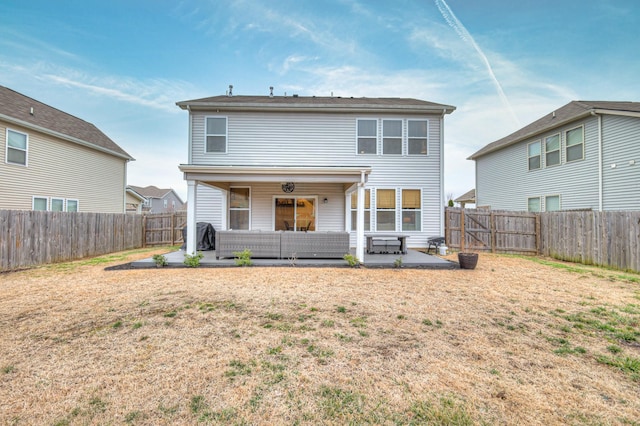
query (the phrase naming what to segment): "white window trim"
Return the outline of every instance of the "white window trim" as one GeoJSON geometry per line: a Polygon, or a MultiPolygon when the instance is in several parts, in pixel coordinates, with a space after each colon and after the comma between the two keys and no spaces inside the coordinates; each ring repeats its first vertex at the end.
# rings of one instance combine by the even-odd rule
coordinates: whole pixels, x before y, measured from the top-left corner
{"type": "Polygon", "coordinates": [[[417,188],[403,187],[399,188],[400,192],[400,211],[401,225],[400,223],[401,232],[422,232],[424,219],[422,212],[423,212],[423,192],[422,188],[417,188]],[[420,195],[419,194],[420,200],[420,209],[405,209],[402,207],[403,197],[403,190],[415,190],[419,191],[420,195]],[[403,227],[403,211],[414,212],[420,212],[420,225],[419,229],[415,230],[410,230],[406,231],[402,229],[403,227]]]}
{"type": "MultiPolygon", "coordinates": [[[[550,194],[544,196],[544,210],[542,211],[548,211],[547,208],[547,198],[552,197],[558,197],[558,205],[559,209],[558,210],[554,210],[552,211],[557,211],[562,210],[562,199],[561,194],[550,194]]],[[[542,210],[542,205],[541,207],[541,212],[542,210]]]]}
{"type": "Polygon", "coordinates": [[[221,116],[212,115],[204,117],[204,152],[208,154],[227,154],[229,145],[228,129],[229,125],[229,120],[227,116],[221,116]],[[208,151],[207,146],[207,136],[223,136],[220,134],[211,134],[207,133],[207,120],[210,118],[221,118],[225,119],[225,148],[224,152],[220,151],[208,151]]]}
{"type": "Polygon", "coordinates": [[[77,199],[66,199],[65,204],[65,209],[64,211],[68,212],[68,205],[69,201],[72,201],[76,203],[76,208],[77,208],[76,212],[78,212],[80,211],[79,200],[77,199]]]}
{"type": "Polygon", "coordinates": [[[394,187],[391,188],[387,187],[380,187],[371,189],[375,189],[375,199],[371,198],[372,210],[374,213],[375,219],[372,220],[375,224],[375,232],[397,232],[398,228],[398,211],[399,207],[398,194],[398,188],[394,187]],[[394,209],[379,209],[377,206],[378,190],[394,190],[394,209]],[[394,212],[394,230],[378,230],[378,211],[390,211],[393,210],[394,212]]]}
{"type": "Polygon", "coordinates": [[[408,119],[406,124],[407,146],[406,151],[408,156],[429,156],[431,151],[429,145],[430,141],[429,137],[430,127],[430,119],[408,119]],[[426,122],[426,147],[427,151],[426,154],[410,154],[409,147],[411,139],[418,139],[409,137],[409,122],[426,122]]]}
{"type": "Polygon", "coordinates": [[[540,196],[535,196],[531,197],[527,197],[527,211],[530,212],[535,212],[530,210],[529,209],[529,200],[532,199],[538,199],[539,203],[539,210],[536,212],[540,212],[543,211],[542,208],[542,197],[540,196]]]}
{"type": "MultiPolygon", "coordinates": [[[[558,166],[562,164],[562,138],[560,133],[557,133],[544,137],[543,143],[544,141],[544,166],[545,168],[558,166]],[[558,147],[557,151],[559,152],[559,160],[557,164],[549,165],[547,163],[547,152],[548,154],[547,147],[547,139],[554,137],[555,136],[559,137],[558,138],[558,147]]],[[[554,151],[550,151],[551,152],[556,152],[554,151]]]]}
{"type": "Polygon", "coordinates": [[[35,210],[35,200],[38,199],[42,199],[46,200],[46,209],[44,210],[37,210],[40,211],[49,211],[49,197],[43,196],[32,196],[32,210],[36,211],[35,210]]]}
{"type": "MultiPolygon", "coordinates": [[[[575,127],[568,129],[564,131],[564,139],[565,143],[564,145],[565,163],[569,163],[577,161],[581,161],[585,159],[585,136],[584,125],[580,125],[575,127]],[[570,131],[576,130],[577,129],[581,129],[582,133],[582,157],[577,159],[572,160],[568,160],[567,150],[570,146],[567,143],[568,140],[567,135],[570,131]]],[[[577,146],[576,144],[571,146],[577,146]]]]}
{"type": "Polygon", "coordinates": [[[49,202],[49,211],[52,211],[54,201],[56,201],[57,200],[62,202],[62,209],[59,211],[63,212],[66,211],[66,203],[64,198],[58,197],[50,197],[49,202]]]}
{"type": "MultiPolygon", "coordinates": [[[[372,156],[374,155],[378,155],[380,151],[379,145],[380,135],[380,128],[379,130],[380,123],[379,119],[375,118],[370,118],[362,117],[360,118],[356,118],[355,135],[355,149],[356,155],[364,155],[364,156],[368,155],[372,156]],[[376,147],[375,153],[360,153],[358,147],[359,149],[359,135],[358,131],[359,125],[359,121],[375,121],[376,125],[375,145],[376,147]]],[[[362,137],[368,137],[367,135],[362,137]]]]}
{"type": "MultiPolygon", "coordinates": [[[[398,118],[382,118],[381,121],[382,130],[380,138],[381,140],[381,154],[387,156],[401,156],[405,154],[405,145],[404,140],[405,140],[404,136],[405,132],[405,120],[398,118]],[[399,153],[384,153],[384,143],[385,139],[384,132],[384,125],[385,121],[399,121],[401,124],[401,130],[399,138],[400,142],[401,152],[399,153]]],[[[390,138],[397,139],[398,137],[388,137],[390,138]]],[[[408,147],[407,150],[408,153],[408,147]]]]}
{"type": "MultiPolygon", "coordinates": [[[[15,130],[14,129],[6,128],[5,137],[5,163],[11,165],[26,167],[28,167],[29,147],[29,134],[15,130]],[[25,142],[26,146],[24,150],[25,152],[25,164],[10,162],[8,159],[8,152],[10,148],[9,145],[9,132],[17,133],[25,136],[25,142]]],[[[11,147],[11,149],[22,150],[19,148],[11,147]]]]}
{"type": "Polygon", "coordinates": [[[252,218],[252,190],[251,186],[229,186],[227,205],[228,205],[227,225],[227,229],[231,229],[230,225],[230,221],[231,211],[248,211],[249,215],[248,220],[248,230],[251,230],[252,218]],[[232,189],[239,189],[241,188],[247,188],[249,191],[248,199],[249,203],[247,208],[232,208],[231,205],[231,200],[230,200],[232,189]]]}
{"type": "Polygon", "coordinates": [[[539,170],[542,168],[542,151],[543,153],[542,146],[542,140],[538,140],[531,142],[527,143],[527,168],[528,172],[539,170]],[[538,157],[540,157],[540,165],[538,168],[532,169],[530,168],[530,164],[529,160],[535,156],[529,156],[529,146],[537,143],[540,144],[540,154],[538,154],[538,157]]]}

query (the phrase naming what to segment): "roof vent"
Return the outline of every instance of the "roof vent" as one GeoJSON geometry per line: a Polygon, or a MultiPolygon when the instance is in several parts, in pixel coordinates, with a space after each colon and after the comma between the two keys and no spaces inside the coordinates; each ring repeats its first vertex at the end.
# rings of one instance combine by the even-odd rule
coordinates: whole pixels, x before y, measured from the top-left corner
{"type": "Polygon", "coordinates": [[[271,86],[269,87],[270,91],[270,92],[269,96],[272,97],[274,96],[273,92],[274,88],[275,87],[271,86]]]}
{"type": "Polygon", "coordinates": [[[556,117],[556,113],[554,110],[552,113],[552,118],[555,118],[556,117]]]}
{"type": "Polygon", "coordinates": [[[293,94],[292,96],[295,98],[299,97],[298,96],[298,94],[293,94]]]}
{"type": "Polygon", "coordinates": [[[33,117],[34,113],[34,108],[32,107],[30,107],[30,115],[32,115],[33,117]]]}
{"type": "Polygon", "coordinates": [[[233,85],[229,85],[228,96],[230,96],[230,97],[234,95],[232,93],[233,85]]]}

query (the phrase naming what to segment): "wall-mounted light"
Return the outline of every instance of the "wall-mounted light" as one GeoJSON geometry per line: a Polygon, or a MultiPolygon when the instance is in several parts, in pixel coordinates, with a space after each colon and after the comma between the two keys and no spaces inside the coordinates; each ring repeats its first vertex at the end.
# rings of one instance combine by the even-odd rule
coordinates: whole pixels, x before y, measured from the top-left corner
{"type": "Polygon", "coordinates": [[[328,198],[325,197],[323,200],[323,203],[326,204],[328,203],[328,198]]]}
{"type": "Polygon", "coordinates": [[[637,162],[633,159],[629,161],[629,165],[633,165],[637,162]]]}
{"type": "Polygon", "coordinates": [[[617,166],[614,162],[612,165],[611,163],[611,168],[616,168],[617,166]]]}

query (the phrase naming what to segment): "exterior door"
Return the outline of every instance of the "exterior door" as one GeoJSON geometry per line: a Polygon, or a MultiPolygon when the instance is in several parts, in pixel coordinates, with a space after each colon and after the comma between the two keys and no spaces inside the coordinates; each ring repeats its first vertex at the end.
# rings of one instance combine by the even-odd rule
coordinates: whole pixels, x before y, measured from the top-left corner
{"type": "Polygon", "coordinates": [[[288,231],[312,231],[316,229],[315,211],[316,197],[276,197],[275,202],[274,229],[288,231]]]}

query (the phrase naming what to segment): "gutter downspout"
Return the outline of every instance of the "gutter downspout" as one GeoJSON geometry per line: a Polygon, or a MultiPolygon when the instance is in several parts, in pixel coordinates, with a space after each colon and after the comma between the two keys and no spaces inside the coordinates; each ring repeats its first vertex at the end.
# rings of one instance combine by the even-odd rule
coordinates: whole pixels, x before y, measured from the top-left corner
{"type": "Polygon", "coordinates": [[[591,113],[593,116],[597,116],[598,120],[598,211],[603,211],[603,148],[602,125],[602,115],[595,113],[597,112],[592,111],[591,113]]]}
{"type": "Polygon", "coordinates": [[[444,235],[444,208],[444,117],[447,110],[443,109],[440,119],[440,171],[439,175],[440,181],[440,192],[439,225],[439,230],[438,235],[444,235]]]}
{"type": "Polygon", "coordinates": [[[361,171],[361,179],[358,184],[357,191],[357,216],[356,245],[356,258],[360,260],[360,262],[364,263],[364,224],[365,186],[366,180],[364,171],[361,171]]]}

